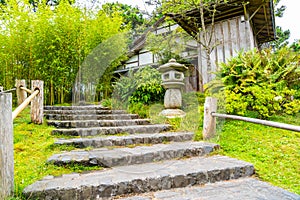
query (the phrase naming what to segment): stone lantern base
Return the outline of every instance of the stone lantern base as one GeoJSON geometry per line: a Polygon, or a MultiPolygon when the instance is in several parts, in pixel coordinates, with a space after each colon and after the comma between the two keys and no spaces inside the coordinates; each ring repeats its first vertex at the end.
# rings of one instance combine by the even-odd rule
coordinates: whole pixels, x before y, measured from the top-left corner
{"type": "Polygon", "coordinates": [[[182,104],[182,98],[181,89],[179,88],[168,88],[166,91],[164,98],[164,105],[166,109],[174,109],[181,108],[182,104]]]}
{"type": "Polygon", "coordinates": [[[181,118],[185,117],[186,113],[183,111],[179,109],[166,109],[164,110],[159,114],[168,118],[181,118]]]}

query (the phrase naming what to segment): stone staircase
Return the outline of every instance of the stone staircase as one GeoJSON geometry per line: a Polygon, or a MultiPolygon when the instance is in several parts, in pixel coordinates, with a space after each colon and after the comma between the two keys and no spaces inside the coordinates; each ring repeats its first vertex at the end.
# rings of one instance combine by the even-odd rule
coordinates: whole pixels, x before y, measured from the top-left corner
{"type": "Polygon", "coordinates": [[[53,155],[48,160],[49,164],[59,165],[78,164],[93,166],[97,165],[105,168],[104,170],[81,173],[69,174],[58,177],[49,176],[25,188],[23,194],[30,199],[57,199],[61,200],[78,199],[86,200],[99,199],[126,199],[131,200],[138,199],[142,200],[155,199],[247,199],[264,199],[260,196],[269,194],[282,199],[299,199],[299,196],[271,186],[250,177],[254,174],[254,168],[252,164],[224,156],[207,156],[220,146],[210,143],[193,141],[193,132],[169,132],[172,126],[165,124],[153,124],[147,119],[141,119],[136,115],[129,114],[121,110],[111,110],[98,106],[46,107],[45,109],[45,116],[48,120],[48,124],[56,127],[52,134],[74,136],[80,136],[80,138],[60,139],[56,141],[56,145],[71,145],[82,149],[53,155]],[[258,186],[264,190],[254,192],[252,187],[258,186]],[[240,189],[246,190],[246,188],[251,188],[248,193],[244,193],[240,189]],[[227,191],[228,196],[221,195],[227,191]],[[217,189],[223,193],[218,194],[217,189]]]}

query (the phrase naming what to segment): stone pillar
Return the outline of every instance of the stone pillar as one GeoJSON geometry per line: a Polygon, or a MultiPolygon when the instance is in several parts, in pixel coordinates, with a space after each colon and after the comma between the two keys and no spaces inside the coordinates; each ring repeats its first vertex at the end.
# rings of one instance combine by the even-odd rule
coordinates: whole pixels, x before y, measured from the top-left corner
{"type": "Polygon", "coordinates": [[[162,111],[161,114],[169,118],[181,117],[185,117],[185,113],[181,110],[180,109],[182,106],[182,89],[184,86],[184,73],[182,73],[188,69],[188,68],[181,64],[177,63],[175,59],[170,59],[169,62],[159,67],[158,69],[162,74],[162,85],[166,88],[166,92],[164,98],[164,104],[165,110],[162,111]]]}
{"type": "Polygon", "coordinates": [[[14,185],[14,171],[13,138],[13,132],[12,109],[12,93],[3,94],[3,92],[0,96],[0,199],[5,199],[13,195],[14,185]]]}

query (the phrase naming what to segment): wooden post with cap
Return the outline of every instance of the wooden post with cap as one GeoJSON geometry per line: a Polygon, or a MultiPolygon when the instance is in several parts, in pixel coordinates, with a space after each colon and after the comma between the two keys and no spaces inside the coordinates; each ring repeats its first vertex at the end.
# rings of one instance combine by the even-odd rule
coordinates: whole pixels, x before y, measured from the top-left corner
{"type": "Polygon", "coordinates": [[[17,100],[18,105],[20,105],[24,102],[27,97],[27,92],[25,90],[21,89],[21,87],[25,87],[26,89],[26,81],[24,80],[16,80],[16,86],[15,84],[16,88],[17,100]]]}
{"type": "Polygon", "coordinates": [[[34,80],[31,82],[31,86],[32,92],[39,90],[39,92],[32,101],[31,104],[31,121],[36,124],[42,124],[43,122],[43,112],[44,98],[44,94],[43,90],[44,82],[40,80],[34,80]]]}
{"type": "Polygon", "coordinates": [[[5,199],[12,195],[14,190],[14,165],[13,144],[13,130],[12,107],[12,93],[0,93],[0,199],[5,199]]]}
{"type": "Polygon", "coordinates": [[[217,100],[216,98],[208,97],[205,100],[204,108],[204,112],[203,129],[203,139],[206,140],[214,137],[216,133],[216,118],[212,116],[212,112],[213,113],[217,111],[217,100]]]}

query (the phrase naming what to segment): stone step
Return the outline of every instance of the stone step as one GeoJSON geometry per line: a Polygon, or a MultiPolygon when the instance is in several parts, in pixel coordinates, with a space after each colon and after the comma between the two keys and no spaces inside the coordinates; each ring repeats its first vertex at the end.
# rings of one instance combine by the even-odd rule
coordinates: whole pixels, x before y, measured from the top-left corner
{"type": "Polygon", "coordinates": [[[128,113],[124,110],[45,110],[44,113],[45,115],[52,114],[69,115],[90,115],[95,114],[99,115],[104,114],[126,114],[128,113]]]}
{"type": "Polygon", "coordinates": [[[81,164],[87,166],[91,166],[96,165],[104,167],[124,166],[125,165],[139,164],[180,158],[187,157],[202,156],[206,155],[210,153],[219,147],[218,145],[209,143],[201,142],[192,142],[178,142],[167,144],[157,144],[150,146],[139,146],[132,148],[120,148],[110,149],[104,148],[87,151],[79,151],[77,150],[69,152],[54,155],[49,158],[47,162],[52,163],[56,165],[77,164],[81,164]]]}
{"type": "Polygon", "coordinates": [[[78,148],[84,148],[88,147],[99,148],[107,146],[123,146],[137,144],[157,144],[165,142],[179,142],[192,140],[194,136],[194,133],[190,132],[168,132],[166,133],[139,134],[135,134],[123,136],[110,136],[104,137],[86,138],[64,139],[59,139],[54,143],[57,145],[72,145],[78,148]]]}
{"type": "Polygon", "coordinates": [[[254,174],[254,168],[252,164],[227,157],[221,156],[213,156],[211,157],[195,157],[182,160],[172,160],[156,163],[151,163],[135,165],[115,167],[110,169],[81,174],[74,174],[64,175],[56,178],[49,176],[26,187],[23,191],[24,195],[28,198],[35,199],[54,199],[67,200],[71,199],[78,200],[84,199],[86,200],[110,198],[114,196],[132,193],[143,193],[153,191],[190,186],[200,184],[213,183],[219,181],[235,179],[250,176],[254,174]]]}
{"type": "Polygon", "coordinates": [[[125,120],[126,119],[137,119],[140,117],[136,114],[113,114],[97,115],[93,114],[89,115],[71,115],[53,114],[47,114],[45,116],[47,120],[114,120],[121,119],[125,120]]]}
{"type": "Polygon", "coordinates": [[[123,126],[142,125],[147,125],[151,124],[149,119],[131,119],[129,120],[82,120],[62,121],[55,121],[49,120],[47,121],[48,125],[54,126],[57,128],[78,128],[97,127],[106,127],[123,126]]]}
{"type": "Polygon", "coordinates": [[[101,106],[102,105],[88,105],[86,106],[44,106],[44,110],[110,110],[109,108],[101,106]]]}
{"type": "Polygon", "coordinates": [[[151,199],[160,200],[172,199],[185,200],[201,199],[210,200],[223,200],[227,199],[234,200],[240,200],[244,199],[251,200],[259,200],[257,199],[266,200],[268,199],[273,200],[299,200],[300,196],[287,191],[281,188],[275,187],[265,182],[260,181],[256,179],[247,177],[234,180],[217,182],[215,183],[209,183],[203,186],[203,185],[192,186],[183,188],[179,188],[148,193],[138,195],[134,195],[129,197],[117,197],[111,199],[126,200],[153,200],[151,199]]]}
{"type": "Polygon", "coordinates": [[[128,126],[108,127],[101,127],[81,128],[61,129],[57,129],[52,131],[52,134],[57,134],[73,136],[79,136],[84,137],[88,136],[105,135],[111,135],[123,133],[133,134],[138,133],[158,133],[167,131],[171,129],[171,126],[167,124],[156,124],[154,125],[142,125],[128,126]]]}

